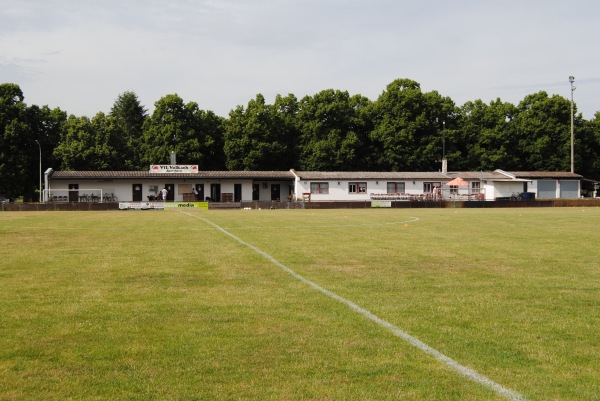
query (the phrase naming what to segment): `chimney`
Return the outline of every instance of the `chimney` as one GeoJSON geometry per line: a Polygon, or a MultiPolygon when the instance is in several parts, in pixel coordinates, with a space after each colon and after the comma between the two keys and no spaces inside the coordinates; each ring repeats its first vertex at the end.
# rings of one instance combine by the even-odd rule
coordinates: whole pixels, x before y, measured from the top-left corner
{"type": "Polygon", "coordinates": [[[170,163],[171,165],[175,165],[177,164],[176,161],[176,153],[175,151],[171,151],[170,158],[170,163]]]}
{"type": "Polygon", "coordinates": [[[442,160],[442,174],[446,174],[448,173],[447,164],[447,160],[448,159],[444,158],[442,160]]]}

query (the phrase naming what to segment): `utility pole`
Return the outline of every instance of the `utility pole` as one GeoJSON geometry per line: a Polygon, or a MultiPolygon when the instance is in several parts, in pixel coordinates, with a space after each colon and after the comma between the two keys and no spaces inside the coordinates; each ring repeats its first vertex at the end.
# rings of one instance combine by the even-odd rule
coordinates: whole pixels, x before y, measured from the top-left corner
{"type": "Polygon", "coordinates": [[[571,85],[571,173],[574,173],[574,118],[574,104],[573,95],[576,88],[574,84],[575,79],[574,76],[569,76],[569,81],[571,85]]]}

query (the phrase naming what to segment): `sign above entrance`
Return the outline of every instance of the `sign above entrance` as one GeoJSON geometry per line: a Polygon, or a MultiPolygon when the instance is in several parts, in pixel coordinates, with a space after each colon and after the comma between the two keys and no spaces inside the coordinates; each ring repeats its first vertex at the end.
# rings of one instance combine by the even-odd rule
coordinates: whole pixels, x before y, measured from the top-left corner
{"type": "Polygon", "coordinates": [[[175,173],[194,174],[198,173],[198,165],[150,165],[150,169],[149,172],[157,174],[166,173],[175,173]]]}

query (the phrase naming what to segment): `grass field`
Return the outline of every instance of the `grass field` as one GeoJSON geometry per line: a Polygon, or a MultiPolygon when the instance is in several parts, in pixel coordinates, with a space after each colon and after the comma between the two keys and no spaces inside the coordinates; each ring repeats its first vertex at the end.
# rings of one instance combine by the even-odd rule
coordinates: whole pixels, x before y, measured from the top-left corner
{"type": "Polygon", "coordinates": [[[493,400],[514,399],[543,400],[600,400],[600,208],[448,209],[166,211],[70,212],[0,212],[0,400],[493,400]],[[339,300],[347,300],[515,395],[509,395],[469,378],[339,300]]]}

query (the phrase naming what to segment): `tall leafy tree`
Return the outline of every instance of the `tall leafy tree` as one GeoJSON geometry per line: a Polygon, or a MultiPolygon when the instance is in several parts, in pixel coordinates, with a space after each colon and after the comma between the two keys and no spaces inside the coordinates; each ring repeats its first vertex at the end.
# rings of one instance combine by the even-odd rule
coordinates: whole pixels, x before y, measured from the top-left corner
{"type": "Polygon", "coordinates": [[[298,150],[300,131],[298,121],[299,103],[297,98],[291,93],[286,96],[277,95],[273,107],[273,112],[276,123],[277,136],[283,143],[285,150],[282,158],[281,169],[298,168],[298,159],[299,161],[298,150]]]}
{"type": "Polygon", "coordinates": [[[247,108],[240,106],[230,112],[229,118],[225,123],[225,152],[227,160],[226,165],[229,170],[276,170],[289,169],[292,162],[289,158],[291,153],[289,137],[290,133],[286,130],[288,120],[278,111],[278,107],[295,107],[292,105],[282,106],[281,102],[278,106],[267,105],[263,96],[259,93],[255,99],[249,102],[247,108]]]}
{"type": "Polygon", "coordinates": [[[194,141],[194,121],[193,114],[198,109],[195,103],[185,104],[182,98],[176,94],[169,94],[155,102],[155,109],[151,116],[144,122],[142,140],[140,146],[142,152],[141,159],[145,165],[163,163],[169,163],[171,152],[176,152],[177,162],[181,164],[186,163],[196,162],[199,154],[190,154],[199,149],[197,138],[195,143],[189,143],[194,141]]]}
{"type": "Polygon", "coordinates": [[[198,164],[201,169],[223,169],[224,161],[222,119],[209,111],[202,111],[195,102],[184,103],[183,99],[176,94],[172,94],[164,97],[155,103],[155,109],[151,116],[145,121],[143,128],[143,135],[140,142],[141,160],[145,165],[170,162],[171,151],[176,153],[177,163],[182,164],[198,164]]]}
{"type": "MultiPolygon", "coordinates": [[[[373,109],[373,120],[374,128],[370,135],[375,145],[378,158],[377,165],[378,169],[396,171],[407,171],[430,170],[438,167],[442,152],[442,137],[440,133],[439,120],[443,119],[449,122],[454,118],[455,108],[454,104],[449,98],[440,96],[437,92],[423,93],[418,82],[407,79],[398,79],[389,84],[386,89],[375,102],[373,109]]],[[[458,151],[457,158],[462,156],[458,151]]]]}
{"type": "Polygon", "coordinates": [[[217,116],[213,111],[197,110],[194,114],[194,118],[195,130],[199,145],[198,150],[198,157],[196,162],[201,170],[224,170],[226,165],[226,159],[224,149],[225,138],[224,135],[224,118],[217,116]]]}
{"type": "Polygon", "coordinates": [[[586,122],[578,116],[575,126],[575,172],[592,179],[600,180],[600,112],[596,112],[592,120],[586,122]]]}
{"type": "Polygon", "coordinates": [[[51,152],[58,142],[60,133],[60,127],[67,115],[59,109],[50,110],[47,106],[40,108],[36,106],[28,107],[24,102],[24,96],[18,84],[0,84],[0,196],[7,197],[13,199],[20,197],[27,201],[39,199],[39,177],[40,155],[42,166],[47,167],[53,163],[51,152]]]}
{"type": "Polygon", "coordinates": [[[28,171],[31,166],[36,145],[25,120],[26,107],[23,94],[19,86],[15,84],[0,84],[0,196],[13,199],[24,194],[27,181],[28,171]]]}
{"type": "MultiPolygon", "coordinates": [[[[59,163],[54,157],[54,149],[59,145],[62,131],[62,127],[67,118],[67,113],[57,108],[51,109],[47,106],[39,107],[34,105],[27,108],[26,115],[26,119],[32,136],[37,142],[31,145],[41,151],[41,158],[42,174],[48,167],[59,168],[59,163]]],[[[35,188],[39,188],[40,164],[39,156],[35,161],[35,166],[29,170],[29,176],[32,183],[31,187],[35,188]]]]}
{"type": "Polygon", "coordinates": [[[515,133],[518,138],[518,145],[514,151],[520,159],[520,169],[543,171],[570,171],[570,102],[563,97],[556,95],[550,97],[546,92],[543,91],[527,96],[517,105],[517,113],[513,121],[515,133]]]}
{"type": "Polygon", "coordinates": [[[499,98],[487,104],[480,100],[466,102],[460,109],[458,124],[461,140],[465,145],[466,151],[464,170],[475,170],[514,169],[520,166],[515,150],[518,144],[518,139],[513,131],[512,121],[516,114],[517,110],[515,106],[509,103],[502,102],[499,98]]]}
{"type": "Polygon", "coordinates": [[[300,110],[298,114],[298,124],[301,132],[299,150],[300,168],[306,170],[328,170],[349,171],[366,170],[369,166],[368,151],[370,147],[367,128],[369,125],[364,119],[367,114],[363,111],[370,106],[370,101],[360,95],[350,96],[347,91],[329,89],[304,98],[300,101],[300,110]]]}
{"type": "Polygon", "coordinates": [[[140,150],[139,152],[140,141],[143,131],[143,124],[147,117],[147,110],[140,102],[134,91],[126,91],[118,96],[111,109],[110,116],[116,120],[116,126],[122,136],[126,137],[125,147],[123,156],[126,160],[128,169],[138,169],[143,167],[140,162],[140,150]]]}
{"type": "Polygon", "coordinates": [[[118,128],[116,119],[101,112],[91,120],[87,117],[78,117],[71,115],[65,123],[60,144],[55,148],[54,155],[60,162],[62,170],[98,170],[102,171],[113,170],[125,170],[128,166],[128,162],[123,156],[126,145],[126,139],[121,134],[118,128]]]}

